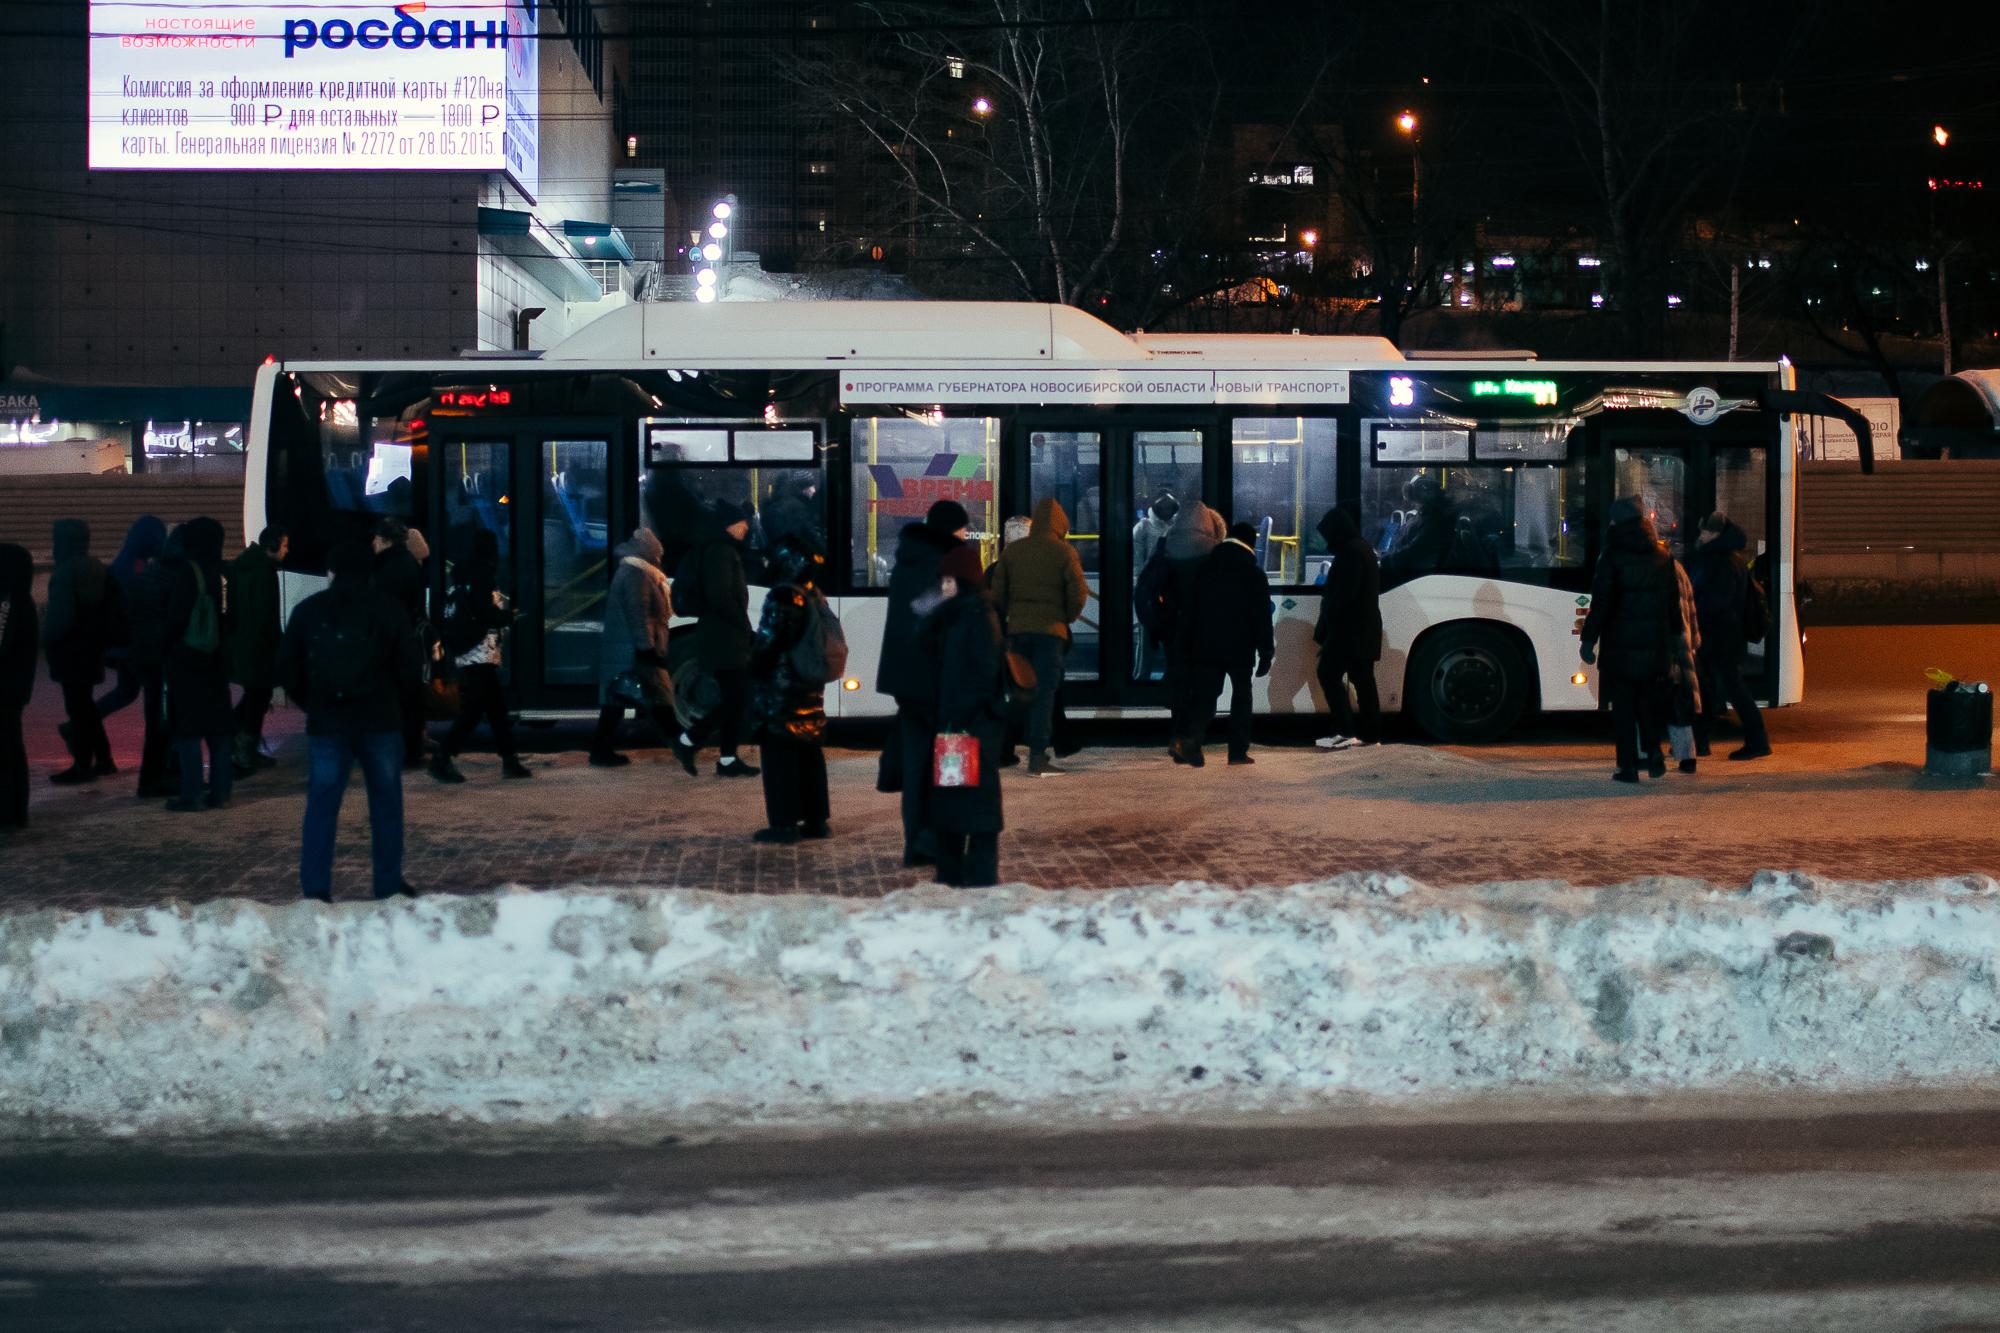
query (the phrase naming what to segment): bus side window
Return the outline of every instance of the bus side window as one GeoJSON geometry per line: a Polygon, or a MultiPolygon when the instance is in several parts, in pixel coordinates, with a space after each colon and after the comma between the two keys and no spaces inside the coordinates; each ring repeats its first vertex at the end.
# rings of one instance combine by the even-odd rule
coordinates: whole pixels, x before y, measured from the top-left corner
{"type": "Polygon", "coordinates": [[[1336,422],[1328,417],[1237,418],[1232,424],[1232,521],[1249,523],[1259,531],[1258,554],[1267,579],[1273,586],[1311,586],[1323,580],[1330,557],[1317,530],[1320,519],[1337,501],[1336,422]]]}

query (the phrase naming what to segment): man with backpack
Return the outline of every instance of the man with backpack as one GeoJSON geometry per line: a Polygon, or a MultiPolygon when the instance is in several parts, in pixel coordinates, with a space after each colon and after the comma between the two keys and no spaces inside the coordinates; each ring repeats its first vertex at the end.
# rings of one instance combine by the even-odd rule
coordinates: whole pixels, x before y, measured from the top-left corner
{"type": "Polygon", "coordinates": [[[1270,585],[1254,552],[1256,529],[1244,522],[1229,528],[1227,538],[1208,555],[1196,575],[1184,613],[1188,658],[1194,670],[1192,708],[1186,729],[1169,748],[1175,760],[1198,768],[1204,766],[1203,744],[1226,680],[1232,691],[1227,762],[1235,767],[1255,763],[1249,753],[1254,678],[1269,675],[1275,648],[1270,585]]]}
{"type": "Polygon", "coordinates": [[[827,774],[823,748],[825,724],[824,688],[843,674],[848,660],[844,631],[820,589],[827,561],[805,538],[784,537],[770,554],[769,567],[775,583],[765,601],[750,655],[751,721],[762,747],[761,773],[768,826],[752,835],[756,842],[786,844],[830,837],[827,774]]]}
{"type": "Polygon", "coordinates": [[[305,899],[330,903],[332,859],[339,812],[353,767],[359,762],[367,792],[371,832],[373,895],[378,899],[417,892],[402,879],[403,817],[401,774],[404,759],[402,700],[416,692],[422,676],[416,634],[395,598],[372,585],[372,552],[361,543],[343,543],[330,554],[331,588],[304,601],[293,615],[281,643],[277,675],[291,699],[305,706],[309,757],[309,782],[302,834],[300,884],[305,899]]]}
{"type": "MultiPolygon", "coordinates": [[[[718,777],[753,777],[760,771],[737,755],[747,706],[749,662],[753,633],[748,616],[748,580],[742,555],[752,519],[748,509],[731,501],[718,502],[700,542],[684,556],[671,589],[680,614],[696,616],[695,658],[700,670],[712,678],[719,691],[719,701],[704,726],[716,729],[719,755],[715,772],[718,777]]],[[[697,776],[696,757],[698,736],[684,729],[673,738],[675,755],[689,776],[697,776]]]]}
{"type": "Polygon", "coordinates": [[[1763,641],[1769,613],[1764,591],[1749,568],[1745,553],[1748,539],[1743,529],[1718,510],[1702,522],[1696,551],[1688,563],[1698,621],[1700,645],[1698,655],[1701,709],[1695,720],[1695,754],[1707,756],[1712,725],[1722,713],[1724,702],[1736,709],[1745,743],[1727,756],[1732,760],[1752,760],[1772,754],[1765,723],[1741,670],[1749,643],[1763,641]]]}

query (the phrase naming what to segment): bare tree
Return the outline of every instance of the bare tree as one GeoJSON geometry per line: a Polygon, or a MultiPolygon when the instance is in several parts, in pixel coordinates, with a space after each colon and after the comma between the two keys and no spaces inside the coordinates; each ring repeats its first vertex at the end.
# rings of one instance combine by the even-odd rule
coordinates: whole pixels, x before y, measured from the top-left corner
{"type": "Polygon", "coordinates": [[[1201,178],[1201,149],[1216,110],[1215,87],[1155,77],[1163,63],[1199,49],[1157,0],[986,0],[978,8],[940,3],[875,3],[859,7],[876,31],[856,46],[823,45],[785,66],[784,76],[824,104],[871,151],[884,192],[878,222],[933,289],[1097,306],[1121,279],[1144,278],[1140,256],[1187,243],[1195,201],[1176,185],[1201,178]]]}

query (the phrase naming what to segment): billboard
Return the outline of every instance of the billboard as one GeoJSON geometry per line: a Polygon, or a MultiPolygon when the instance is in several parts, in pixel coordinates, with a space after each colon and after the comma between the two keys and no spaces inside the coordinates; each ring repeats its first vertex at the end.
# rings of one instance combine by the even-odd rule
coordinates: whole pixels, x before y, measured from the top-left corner
{"type": "Polygon", "coordinates": [[[388,4],[155,3],[91,0],[88,163],[91,170],[501,170],[532,198],[538,194],[538,0],[388,4]]]}

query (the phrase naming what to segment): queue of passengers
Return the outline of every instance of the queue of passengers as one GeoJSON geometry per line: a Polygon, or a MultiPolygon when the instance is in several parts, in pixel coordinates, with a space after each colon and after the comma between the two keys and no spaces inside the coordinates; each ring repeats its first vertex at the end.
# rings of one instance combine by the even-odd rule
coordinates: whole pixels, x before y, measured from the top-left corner
{"type": "MultiPolygon", "coordinates": [[[[27,773],[21,717],[32,692],[38,648],[63,696],[70,764],[50,780],[76,786],[117,774],[102,718],[143,699],[144,733],[137,792],[181,813],[228,807],[234,783],[272,762],[261,733],[277,686],[305,710],[309,767],[299,878],[305,898],[329,900],[334,829],[352,769],[361,767],[370,812],[374,896],[414,895],[402,872],[402,769],[423,766],[441,783],[465,782],[454,761],[481,722],[489,728],[505,780],[533,777],[515,747],[503,676],[514,611],[501,586],[497,537],[480,530],[451,572],[438,628],[427,621],[424,537],[394,517],[329,554],[330,588],[302,602],[281,635],[277,576],[288,534],[272,526],[225,568],[222,525],[204,517],[174,527],[142,517],[109,567],[92,556],[84,523],[58,521],[46,616],[37,615],[28,551],[0,544],[0,830],[27,824],[27,773]],[[449,715],[453,724],[433,747],[428,725],[449,715]],[[117,684],[96,697],[108,669],[117,684]]],[[[964,507],[944,499],[898,534],[876,688],[897,705],[876,785],[900,796],[904,863],[962,888],[997,884],[1002,769],[1015,765],[1014,732],[1025,737],[1029,777],[1058,777],[1059,687],[1089,589],[1060,503],[1045,498],[985,569],[964,507]]],[[[628,708],[659,731],[691,777],[701,748],[714,741],[717,778],[762,778],[766,823],[754,840],[779,845],[832,836],[825,757],[825,687],[845,674],[845,634],[823,591],[827,559],[808,535],[783,535],[764,559],[771,590],[753,627],[749,607],[749,510],[721,503],[670,580],[659,537],[642,527],[617,549],[599,651],[600,714],[588,755],[598,768],[629,763],[615,745],[628,708]],[[692,616],[691,651],[675,654],[668,627],[692,616]],[[761,768],[738,753],[746,738],[761,746],[761,768]]],[[[1765,757],[1770,744],[1741,667],[1767,613],[1739,528],[1718,512],[1704,521],[1691,572],[1666,552],[1635,498],[1616,500],[1580,648],[1586,664],[1597,658],[1617,744],[1616,780],[1636,783],[1640,763],[1660,778],[1670,752],[1692,773],[1724,700],[1737,710],[1746,742],[1730,759],[1765,757]]],[[[1231,689],[1227,763],[1249,765],[1253,679],[1269,674],[1274,656],[1273,608],[1253,529],[1199,503],[1167,500],[1141,520],[1156,526],[1134,583],[1142,643],[1162,650],[1170,705],[1169,758],[1199,769],[1224,685],[1231,689]]],[[[1381,722],[1373,671],[1383,648],[1378,557],[1347,510],[1334,507],[1316,525],[1329,557],[1313,639],[1334,730],[1316,743],[1338,751],[1380,744],[1381,722]]]]}

